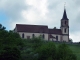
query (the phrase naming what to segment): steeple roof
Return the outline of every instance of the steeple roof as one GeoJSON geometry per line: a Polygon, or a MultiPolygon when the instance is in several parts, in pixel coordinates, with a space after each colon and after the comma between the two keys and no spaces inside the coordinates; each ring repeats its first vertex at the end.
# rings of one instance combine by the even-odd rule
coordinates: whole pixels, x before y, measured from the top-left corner
{"type": "Polygon", "coordinates": [[[64,7],[64,11],[63,16],[61,20],[68,20],[66,12],[66,9],[64,7]]]}

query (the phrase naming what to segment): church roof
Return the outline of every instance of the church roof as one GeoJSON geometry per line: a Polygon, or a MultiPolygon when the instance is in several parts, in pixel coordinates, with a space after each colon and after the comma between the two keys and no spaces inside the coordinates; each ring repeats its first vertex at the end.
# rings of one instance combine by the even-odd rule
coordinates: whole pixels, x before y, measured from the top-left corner
{"type": "Polygon", "coordinates": [[[48,33],[48,26],[40,25],[32,25],[20,24],[16,24],[17,32],[23,32],[36,33],[48,33]]]}
{"type": "Polygon", "coordinates": [[[61,35],[62,34],[61,29],[48,29],[48,26],[42,25],[33,25],[21,24],[16,24],[16,26],[17,32],[21,32],[34,33],[44,33],[53,34],[57,34],[61,35]]]}
{"type": "Polygon", "coordinates": [[[66,10],[64,7],[64,11],[63,16],[61,20],[69,20],[67,17],[66,10]]]}
{"type": "Polygon", "coordinates": [[[55,37],[50,34],[49,37],[50,38],[52,38],[57,39],[55,37]]]}
{"type": "Polygon", "coordinates": [[[51,34],[57,34],[61,35],[62,34],[61,29],[48,29],[48,33],[51,34]]]}

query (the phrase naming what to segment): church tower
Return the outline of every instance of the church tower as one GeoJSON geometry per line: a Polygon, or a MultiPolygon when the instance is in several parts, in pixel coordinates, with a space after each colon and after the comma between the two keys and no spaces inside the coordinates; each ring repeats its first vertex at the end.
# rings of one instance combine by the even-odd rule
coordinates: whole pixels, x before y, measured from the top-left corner
{"type": "Polygon", "coordinates": [[[64,11],[63,16],[61,20],[61,27],[60,28],[62,32],[62,41],[68,42],[69,40],[69,19],[67,17],[66,10],[64,6],[64,11]]]}

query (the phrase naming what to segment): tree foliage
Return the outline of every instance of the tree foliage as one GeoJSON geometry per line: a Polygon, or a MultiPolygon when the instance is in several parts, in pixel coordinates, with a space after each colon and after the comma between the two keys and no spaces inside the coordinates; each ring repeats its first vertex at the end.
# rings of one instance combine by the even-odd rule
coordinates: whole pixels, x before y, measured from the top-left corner
{"type": "Polygon", "coordinates": [[[61,44],[60,46],[59,44],[58,51],[57,60],[76,60],[76,57],[71,50],[66,44],[61,44]]]}
{"type": "Polygon", "coordinates": [[[15,47],[11,47],[5,46],[1,52],[0,53],[0,60],[20,60],[20,50],[15,47]]]}
{"type": "Polygon", "coordinates": [[[38,60],[51,60],[56,59],[56,47],[54,43],[53,42],[49,42],[45,44],[40,47],[40,49],[38,49],[38,52],[39,56],[38,60]]]}
{"type": "Polygon", "coordinates": [[[22,57],[20,57],[21,53],[21,51],[20,51],[23,45],[22,40],[19,35],[19,34],[12,32],[14,31],[9,31],[5,30],[4,25],[3,27],[0,23],[0,60],[18,60],[22,57]]]}

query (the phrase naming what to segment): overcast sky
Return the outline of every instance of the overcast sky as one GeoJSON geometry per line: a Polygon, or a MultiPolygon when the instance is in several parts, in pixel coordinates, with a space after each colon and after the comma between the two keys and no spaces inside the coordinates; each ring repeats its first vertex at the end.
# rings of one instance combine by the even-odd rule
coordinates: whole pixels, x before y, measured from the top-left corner
{"type": "Polygon", "coordinates": [[[80,0],[0,0],[0,23],[4,26],[5,26],[7,30],[11,30],[14,29],[16,24],[29,24],[42,25],[46,25],[50,28],[54,28],[55,27],[60,28],[60,21],[63,15],[64,8],[64,4],[66,1],[66,8],[67,16],[69,20],[70,32],[70,38],[75,42],[79,42],[80,40],[80,0]]]}

